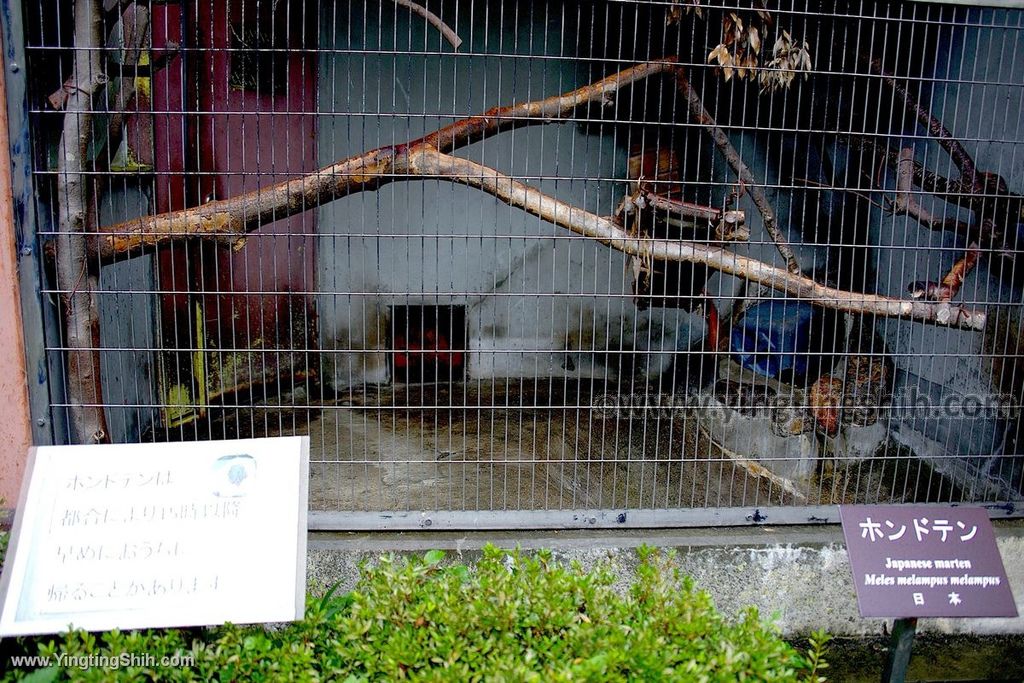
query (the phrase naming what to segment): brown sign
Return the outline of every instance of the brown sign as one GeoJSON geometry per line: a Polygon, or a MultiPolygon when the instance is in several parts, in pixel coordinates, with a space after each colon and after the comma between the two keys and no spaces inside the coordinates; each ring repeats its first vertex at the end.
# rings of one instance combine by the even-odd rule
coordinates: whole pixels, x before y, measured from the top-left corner
{"type": "Polygon", "coordinates": [[[851,563],[860,612],[863,617],[1016,617],[1017,611],[987,512],[980,507],[894,506],[840,506],[840,516],[851,563]]]}

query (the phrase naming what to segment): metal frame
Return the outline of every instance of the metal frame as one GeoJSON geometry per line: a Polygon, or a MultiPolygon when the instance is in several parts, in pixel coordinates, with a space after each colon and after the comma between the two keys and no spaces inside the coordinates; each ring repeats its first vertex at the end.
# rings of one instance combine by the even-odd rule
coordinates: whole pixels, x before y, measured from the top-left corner
{"type": "MultiPolygon", "coordinates": [[[[379,471],[370,488],[382,497],[393,492],[387,489],[401,489],[402,484],[387,481],[384,472],[389,464],[405,466],[408,468],[434,469],[435,472],[444,470],[450,473],[462,467],[464,479],[459,481],[467,486],[462,490],[462,500],[455,497],[459,488],[449,486],[448,498],[439,484],[437,497],[414,499],[411,495],[389,495],[387,504],[396,509],[383,511],[368,500],[369,495],[354,485],[351,487],[352,495],[344,500],[338,495],[338,503],[330,509],[310,510],[308,529],[322,531],[351,530],[363,531],[404,531],[404,530],[502,530],[502,529],[643,529],[641,528],[763,526],[776,524],[838,524],[838,509],[836,505],[803,505],[804,502],[850,501],[851,498],[862,495],[857,487],[849,497],[793,497],[794,505],[780,505],[781,493],[778,496],[759,496],[755,490],[748,496],[745,491],[734,497],[707,497],[704,499],[692,497],[688,501],[682,496],[683,484],[680,483],[680,495],[674,498],[654,498],[653,495],[647,497],[643,488],[644,475],[666,465],[693,465],[699,463],[717,469],[718,474],[708,474],[706,479],[710,483],[713,477],[718,477],[719,482],[731,476],[725,472],[728,464],[735,475],[737,465],[749,472],[749,482],[770,481],[774,491],[790,492],[785,486],[786,479],[782,476],[773,479],[773,473],[760,466],[761,462],[775,461],[802,461],[804,459],[770,447],[758,452],[769,453],[772,457],[757,456],[757,462],[750,461],[748,453],[728,451],[726,443],[715,443],[728,457],[694,460],[691,457],[694,454],[683,449],[690,446],[684,441],[682,446],[673,440],[673,428],[670,421],[664,422],[652,412],[652,417],[644,416],[642,426],[639,422],[623,422],[622,427],[616,426],[614,436],[608,437],[608,442],[615,441],[614,448],[620,447],[618,440],[624,433],[631,437],[642,432],[644,437],[654,434],[655,445],[648,445],[648,442],[623,441],[626,445],[624,459],[610,446],[606,451],[604,435],[591,437],[588,431],[594,414],[609,407],[601,404],[602,397],[596,393],[588,397],[589,401],[583,398],[581,394],[574,404],[568,399],[560,402],[567,405],[558,405],[559,401],[551,399],[555,405],[537,400],[537,389],[533,388],[535,405],[528,405],[530,389],[526,388],[525,382],[518,389],[515,385],[520,379],[516,376],[482,375],[467,381],[467,384],[483,379],[476,388],[480,396],[486,396],[476,402],[481,405],[459,404],[451,397],[452,404],[431,405],[426,401],[418,405],[413,399],[392,398],[394,405],[388,405],[386,400],[375,406],[370,399],[365,403],[340,403],[336,396],[329,400],[323,392],[319,397],[310,392],[311,385],[307,380],[312,373],[294,373],[290,378],[283,374],[279,378],[283,387],[290,380],[293,393],[286,395],[282,389],[280,394],[267,398],[264,396],[261,404],[257,395],[259,393],[259,380],[266,381],[269,376],[258,375],[268,372],[266,365],[257,371],[252,370],[252,358],[263,358],[263,362],[275,355],[304,354],[310,358],[319,353],[315,360],[340,358],[343,361],[393,353],[394,349],[364,345],[363,342],[340,338],[332,340],[336,344],[332,347],[323,344],[324,338],[313,342],[311,336],[304,343],[295,341],[292,328],[285,330],[284,327],[273,334],[278,342],[287,337],[292,346],[267,348],[237,337],[246,337],[250,332],[237,332],[249,321],[248,302],[269,299],[286,291],[303,297],[334,296],[341,298],[352,297],[353,318],[360,318],[360,323],[369,330],[371,323],[367,322],[367,310],[376,305],[376,299],[382,293],[371,286],[364,287],[360,283],[335,284],[321,287],[305,282],[298,289],[275,289],[280,283],[266,285],[261,280],[259,286],[246,284],[238,285],[244,289],[233,289],[235,285],[221,281],[220,276],[240,266],[231,261],[231,253],[223,251],[216,254],[216,264],[214,259],[202,258],[204,253],[207,258],[210,251],[217,248],[197,241],[190,244],[189,248],[196,247],[194,250],[185,253],[186,266],[190,257],[194,260],[189,275],[203,281],[183,283],[176,281],[172,286],[165,281],[158,281],[155,285],[138,286],[127,279],[102,293],[108,296],[123,295],[165,296],[168,299],[181,295],[190,300],[186,307],[187,317],[156,321],[156,327],[164,326],[170,333],[173,333],[170,341],[167,338],[149,344],[148,342],[139,342],[133,335],[124,337],[124,343],[100,349],[88,349],[97,353],[122,353],[122,364],[127,357],[133,363],[136,358],[128,355],[142,351],[180,355],[179,364],[186,367],[181,384],[175,383],[170,388],[179,389],[180,387],[191,388],[194,380],[197,389],[195,397],[184,394],[184,398],[172,399],[169,390],[156,402],[139,399],[136,402],[112,400],[108,396],[105,405],[122,409],[158,409],[171,407],[194,408],[196,415],[207,412],[211,398],[205,394],[207,388],[206,372],[215,363],[219,363],[222,372],[221,379],[232,374],[223,368],[230,366],[236,378],[240,376],[238,369],[249,362],[249,369],[254,372],[252,385],[240,382],[237,387],[227,387],[222,393],[223,405],[214,406],[225,418],[234,416],[240,424],[248,420],[254,433],[260,422],[265,426],[274,419],[274,411],[308,412],[307,418],[312,421],[314,410],[322,412],[315,419],[321,419],[334,408],[334,415],[331,417],[335,421],[331,426],[334,431],[333,443],[329,433],[319,446],[323,450],[335,448],[337,457],[346,445],[341,443],[347,439],[350,452],[345,453],[345,457],[355,456],[355,460],[314,458],[314,464],[320,468],[326,482],[329,478],[324,473],[337,472],[338,489],[347,486],[354,478],[345,479],[348,472],[362,469],[370,472],[376,465],[379,471]],[[532,429],[537,432],[537,424],[547,417],[535,417],[520,418],[520,424],[513,424],[514,420],[504,420],[504,443],[498,446],[496,440],[491,440],[491,434],[462,432],[461,436],[451,436],[456,430],[449,432],[446,437],[438,437],[437,441],[414,452],[395,450],[396,456],[383,450],[375,451],[358,440],[375,429],[378,436],[395,414],[404,409],[425,411],[417,418],[421,427],[430,421],[433,410],[435,432],[428,436],[421,436],[422,445],[441,432],[437,431],[436,412],[453,409],[482,410],[485,415],[487,410],[518,407],[522,413],[531,408],[559,409],[568,414],[571,410],[576,412],[575,422],[566,416],[562,428],[568,442],[575,438],[574,449],[570,455],[568,445],[561,451],[556,448],[545,458],[537,452],[527,452],[532,443],[514,440],[510,447],[509,434],[517,429],[528,432],[532,429]],[[521,499],[512,494],[492,495],[490,505],[495,508],[514,508],[514,509],[493,509],[493,510],[467,510],[467,507],[487,507],[486,496],[480,496],[482,473],[488,466],[495,466],[496,470],[504,470],[501,474],[491,474],[491,486],[496,478],[510,478],[516,467],[522,467],[522,479],[531,478],[531,483],[544,480],[544,468],[548,466],[563,471],[578,466],[585,468],[592,465],[599,468],[609,463],[641,466],[639,474],[624,474],[627,484],[631,476],[640,483],[641,493],[635,498],[629,498],[627,494],[606,496],[577,495],[571,485],[564,488],[571,492],[571,497],[547,499],[547,484],[544,484],[544,498],[531,498],[524,494],[522,500],[527,502],[517,502],[521,499]],[[209,321],[204,318],[205,306],[212,310],[221,304],[206,304],[206,298],[215,296],[236,296],[247,303],[238,310],[245,311],[237,314],[244,321],[225,333],[219,346],[208,346],[205,335],[209,321]],[[471,499],[465,471],[475,468],[479,478],[477,481],[476,500],[471,499]],[[500,404],[500,390],[521,392],[516,394],[524,399],[504,406],[500,404]],[[461,439],[462,447],[468,454],[468,460],[457,460],[455,450],[443,450],[461,439]],[[600,453],[591,453],[591,438],[602,440],[600,453]],[[480,387],[492,380],[496,392],[487,396],[480,387]],[[369,414],[364,431],[355,428],[350,431],[345,430],[354,425],[358,428],[364,415],[369,414]],[[404,510],[433,505],[444,508],[438,510],[404,510]],[[602,509],[569,509],[576,505],[602,507],[602,509]],[[177,329],[180,322],[182,326],[197,331],[195,334],[177,329]],[[656,440],[666,435],[670,445],[662,447],[662,442],[656,440]],[[210,268],[214,272],[206,273],[205,270],[201,276],[196,274],[196,270],[210,268]],[[708,507],[713,505],[732,503],[735,507],[708,507]],[[690,506],[669,509],[666,505],[690,506]],[[199,361],[189,367],[188,359],[199,361]],[[467,443],[476,446],[475,450],[465,447],[467,443]],[[763,502],[768,504],[759,507],[751,506],[763,502]],[[162,349],[153,348],[163,343],[162,349]],[[244,391],[252,390],[253,394],[246,394],[244,391]],[[585,414],[585,419],[579,418],[579,414],[585,414]],[[241,394],[242,400],[233,398],[241,394]],[[537,476],[537,471],[541,470],[541,476],[537,476]],[[447,437],[447,444],[441,442],[447,437]],[[306,391],[300,395],[298,390],[306,391]],[[238,394],[232,393],[238,388],[238,394]],[[395,460],[389,460],[389,457],[395,457],[395,460]],[[198,263],[201,268],[194,267],[198,263]],[[626,507],[636,505],[637,508],[626,507]]],[[[39,232],[47,233],[47,209],[49,200],[45,197],[45,189],[40,189],[39,193],[44,194],[42,201],[38,200],[33,177],[53,172],[50,169],[33,169],[32,135],[29,129],[29,116],[35,121],[41,110],[31,108],[27,90],[29,85],[25,71],[26,48],[21,0],[0,0],[5,51],[4,64],[8,76],[8,112],[11,127],[11,144],[13,191],[15,200],[15,213],[18,218],[15,226],[19,251],[22,305],[25,320],[26,353],[31,381],[29,386],[33,425],[33,436],[37,444],[51,443],[66,438],[61,421],[72,405],[77,405],[73,396],[67,396],[62,363],[63,354],[75,350],[65,343],[59,330],[57,305],[48,305],[47,296],[56,298],[70,287],[68,283],[43,281],[47,277],[40,248],[39,232]]],[[[578,322],[580,332],[594,332],[595,336],[601,323],[596,318],[587,323],[581,308],[579,316],[569,308],[563,313],[560,308],[556,314],[557,297],[591,298],[602,301],[621,299],[628,301],[631,296],[626,290],[620,291],[610,284],[606,292],[595,274],[595,285],[572,282],[567,286],[559,283],[558,285],[537,284],[538,289],[548,289],[536,292],[530,291],[530,286],[524,285],[522,290],[497,291],[508,282],[514,272],[537,254],[526,249],[528,240],[552,240],[552,254],[556,243],[562,249],[575,248],[576,244],[587,244],[578,235],[569,235],[568,233],[554,236],[541,233],[523,232],[523,234],[501,234],[500,239],[520,239],[524,242],[522,255],[515,253],[516,248],[510,246],[508,255],[511,271],[488,273],[488,277],[493,276],[493,288],[484,292],[464,285],[451,285],[451,291],[445,290],[441,295],[425,291],[430,288],[425,283],[422,292],[416,291],[416,284],[401,286],[388,292],[393,295],[391,301],[383,301],[386,309],[388,306],[432,303],[437,306],[480,300],[492,296],[501,303],[495,306],[496,310],[508,303],[507,311],[511,312],[516,296],[537,298],[543,303],[536,309],[543,312],[545,321],[551,319],[550,330],[541,326],[549,323],[542,321],[541,313],[537,314],[537,332],[555,335],[559,318],[573,318],[572,325],[578,322]],[[547,315],[550,301],[550,316],[547,315]]],[[[320,240],[333,240],[341,245],[336,255],[339,271],[345,267],[342,258],[353,259],[350,250],[352,241],[373,237],[400,241],[402,239],[421,239],[423,242],[450,239],[454,245],[460,239],[467,240],[479,238],[482,241],[496,238],[482,227],[479,235],[471,231],[464,234],[452,229],[452,234],[442,234],[432,227],[423,229],[423,233],[403,232],[403,227],[374,224],[374,218],[363,216],[364,223],[358,225],[355,222],[335,228],[336,232],[320,231],[319,227],[296,228],[293,234],[280,226],[266,230],[262,235],[250,238],[249,246],[240,243],[235,251],[254,247],[260,243],[260,238],[309,240],[311,244],[320,244],[320,240]]],[[[590,339],[591,349],[582,337],[575,340],[576,347],[570,344],[568,333],[577,331],[568,324],[563,348],[548,349],[541,345],[520,348],[513,346],[492,349],[486,346],[479,355],[550,354],[553,365],[557,359],[563,359],[561,367],[566,370],[565,376],[552,374],[550,378],[554,382],[565,380],[564,390],[567,390],[570,379],[585,384],[589,379],[593,385],[593,379],[601,375],[597,373],[589,377],[584,374],[575,375],[574,357],[577,354],[586,362],[588,353],[596,358],[601,353],[613,360],[607,363],[607,370],[615,365],[615,360],[628,352],[624,347],[599,348],[593,339],[590,339]]],[[[341,98],[330,103],[323,110],[290,112],[297,120],[305,116],[322,116],[327,120],[330,116],[372,121],[375,116],[380,120],[389,119],[400,127],[405,125],[405,119],[416,119],[420,114],[410,105],[411,114],[396,107],[395,111],[373,111],[372,107],[368,108],[365,102],[357,104],[341,98]]],[[[213,120],[215,115],[225,119],[249,115],[245,104],[237,101],[220,101],[212,97],[210,102],[200,103],[202,100],[198,95],[193,100],[181,105],[181,111],[157,111],[155,105],[151,114],[174,116],[186,122],[190,118],[202,119],[203,117],[213,120]]],[[[538,78],[537,91],[528,91],[529,98],[556,95],[555,89],[567,90],[568,86],[562,87],[562,78],[553,76],[560,72],[552,70],[550,74],[546,71],[548,64],[554,64],[557,70],[558,59],[565,59],[565,55],[517,54],[499,43],[495,53],[488,52],[486,36],[482,52],[473,52],[473,50],[461,54],[458,58],[478,59],[482,65],[484,58],[517,59],[545,58],[544,72],[560,82],[557,89],[551,83],[543,83],[545,78],[538,78]]],[[[1019,502],[1001,502],[1014,499],[1015,494],[971,492],[958,499],[955,494],[947,493],[951,501],[983,498],[988,502],[975,504],[987,508],[993,518],[1024,518],[1024,505],[1019,502]]],[[[205,176],[259,175],[272,173],[267,168],[253,169],[245,166],[245,157],[238,156],[233,161],[240,164],[238,168],[204,167],[205,161],[197,162],[197,168],[203,167],[202,171],[190,167],[169,171],[156,169],[158,180],[172,175],[188,176],[191,180],[205,176]]],[[[632,179],[601,177],[604,173],[585,165],[584,170],[573,173],[572,168],[567,176],[560,173],[546,174],[542,170],[539,176],[521,176],[526,183],[539,180],[573,181],[580,180],[575,175],[585,176],[583,180],[603,183],[621,183],[624,187],[630,187],[629,183],[643,178],[643,175],[631,176],[632,179]]],[[[344,55],[355,60],[373,55],[385,65],[390,53],[387,46],[379,46],[376,51],[362,46],[358,50],[343,45],[323,46],[322,53],[337,56],[344,55]]],[[[650,347],[646,349],[652,359],[674,358],[682,355],[681,349],[686,347],[676,346],[676,337],[662,337],[659,344],[652,343],[651,328],[646,333],[650,347]],[[672,341],[671,347],[665,346],[665,340],[672,341]]],[[[203,438],[198,430],[206,429],[205,438],[218,438],[220,435],[210,426],[211,422],[199,425],[190,437],[183,427],[184,423],[164,424],[167,433],[152,438],[203,438]]],[[[182,57],[187,56],[197,66],[206,56],[200,50],[209,50],[214,57],[224,58],[224,55],[238,50],[227,46],[214,46],[198,43],[199,47],[185,41],[190,46],[182,50],[182,57]]],[[[624,392],[617,395],[626,400],[622,405],[616,404],[616,411],[627,412],[681,410],[683,406],[671,403],[663,405],[656,401],[656,404],[648,406],[646,403],[633,405],[624,392]]],[[[646,125],[658,128],[659,130],[670,126],[681,131],[691,129],[696,138],[702,132],[699,125],[687,119],[685,113],[679,114],[682,118],[669,120],[656,119],[646,125]]],[[[834,242],[831,237],[808,239],[807,247],[831,247],[844,246],[844,247],[873,248],[878,245],[861,238],[851,238],[851,244],[841,244],[838,237],[834,242]]],[[[668,375],[663,371],[650,375],[651,381],[642,400],[647,401],[670,395],[662,392],[663,378],[668,375]]],[[[381,381],[380,375],[367,374],[352,378],[352,384],[339,383],[333,387],[339,397],[350,387],[363,387],[381,381]]],[[[900,143],[922,145],[929,140],[928,135],[920,130],[902,135],[890,127],[887,134],[894,138],[904,138],[900,143]]],[[[803,392],[797,395],[791,387],[778,389],[782,401],[791,401],[787,406],[797,406],[797,401],[805,402],[803,392]]],[[[703,433],[698,430],[718,430],[725,433],[726,424],[724,422],[697,427],[696,422],[684,428],[697,430],[697,434],[703,433]]],[[[783,191],[787,186],[783,179],[762,179],[764,187],[783,191]]],[[[628,139],[618,139],[619,132],[608,133],[609,139],[603,141],[622,146],[632,140],[632,133],[623,134],[628,139]]],[[[591,255],[577,256],[596,274],[604,263],[598,263],[591,255]]],[[[717,295],[721,299],[741,300],[748,297],[746,289],[742,293],[722,291],[717,295]]],[[[562,275],[563,262],[551,258],[551,275],[552,282],[562,275]]],[[[739,136],[749,134],[751,128],[745,119],[740,125],[732,125],[730,130],[739,136]]],[[[35,49],[65,49],[66,45],[30,45],[27,52],[35,59],[35,49]]],[[[887,353],[893,355],[913,356],[926,354],[928,351],[919,348],[887,353]]],[[[395,48],[394,53],[399,56],[416,56],[419,48],[395,48]]],[[[455,107],[451,112],[442,112],[445,116],[458,116],[478,113],[472,106],[468,112],[455,107]]],[[[729,184],[724,177],[706,181],[707,184],[722,190],[729,184]]],[[[913,484],[915,494],[924,491],[924,486],[931,486],[928,480],[921,483],[922,473],[917,474],[917,482],[913,484]]],[[[624,126],[630,120],[616,116],[614,121],[604,121],[601,125],[624,126]]],[[[947,80],[973,87],[975,83],[964,78],[958,71],[956,77],[947,80]]],[[[557,426],[544,433],[548,442],[559,439],[557,426]]],[[[424,48],[422,54],[431,58],[446,56],[444,50],[436,54],[432,49],[424,48]]],[[[839,355],[838,345],[829,350],[814,351],[822,356],[839,355]]],[[[597,62],[619,63],[620,57],[605,57],[594,58],[597,62]]],[[[940,395],[925,396],[931,408],[937,407],[940,395]]],[[[665,150],[678,149],[679,141],[671,139],[665,143],[665,150]]],[[[585,114],[565,120],[595,123],[585,114]]],[[[158,264],[164,275],[173,270],[174,263],[158,264]]],[[[658,166],[664,160],[667,166],[671,167],[676,160],[652,157],[658,166]]],[[[538,259],[530,267],[539,271],[549,265],[538,259]]],[[[609,313],[605,322],[607,335],[613,324],[613,314],[609,313]]],[[[316,95],[319,96],[321,87],[326,91],[331,84],[321,84],[315,80],[316,95]]],[[[665,183],[678,183],[681,187],[686,179],[674,176],[665,183]]],[[[268,144],[266,138],[260,143],[258,129],[251,145],[268,144]]],[[[908,252],[915,248],[910,243],[893,248],[908,252]]],[[[288,125],[281,125],[277,132],[284,134],[277,137],[287,137],[288,125]]],[[[703,348],[699,353],[718,354],[723,347],[709,350],[703,348]]],[[[967,476],[981,482],[981,473],[975,473],[972,469],[967,476]]],[[[707,405],[687,405],[686,410],[707,409],[707,405]]],[[[694,476],[694,490],[698,490],[703,476],[694,476]]],[[[423,88],[429,91],[427,71],[424,69],[423,88]]],[[[839,191],[849,190],[838,182],[830,189],[839,191]]],[[[339,150],[341,147],[331,138],[331,143],[337,148],[331,152],[343,156],[339,150]]],[[[657,473],[654,486],[663,484],[667,487],[668,478],[663,483],[657,473]]],[[[1004,144],[1021,144],[1020,140],[998,140],[1004,144]]],[[[579,152],[583,165],[591,162],[583,152],[579,152]]],[[[921,23],[936,23],[930,15],[921,20],[921,23]]],[[[221,85],[213,82],[205,84],[211,91],[221,85]]],[[[431,478],[417,475],[415,485],[431,478]]],[[[499,64],[495,79],[501,84],[501,69],[499,64]]],[[[215,21],[229,20],[219,16],[210,19],[210,27],[215,21]]],[[[1021,30],[1024,26],[999,27],[1007,30],[1021,30]]],[[[704,62],[688,65],[694,71],[701,65],[707,66],[704,62]]],[[[688,296],[690,299],[708,292],[697,292],[696,290],[688,296]]],[[[785,9],[786,14],[799,16],[803,13],[785,9]]],[[[887,20],[903,19],[902,13],[899,17],[887,15],[884,17],[887,20]]],[[[875,351],[864,350],[859,353],[864,356],[875,354],[875,351]]],[[[182,36],[193,39],[189,31],[182,29],[182,36]]],[[[194,141],[200,147],[203,147],[198,132],[194,141]]],[[[762,298],[762,294],[754,291],[749,298],[762,298]]],[[[637,4],[667,5],[671,3],[647,2],[637,4]]],[[[895,403],[881,406],[891,410],[896,409],[895,403]]],[[[289,169],[289,173],[303,172],[309,169],[289,169]]],[[[181,71],[198,80],[199,77],[190,71],[181,71]]],[[[378,129],[376,143],[385,137],[378,129]]],[[[675,384],[670,393],[671,400],[675,401],[675,384]]],[[[474,77],[472,62],[468,69],[471,79],[474,77]]],[[[456,260],[456,247],[452,249],[452,263],[456,260]]],[[[653,140],[656,136],[649,131],[636,136],[650,135],[653,140]]],[[[271,48],[286,54],[288,51],[280,47],[271,48]]],[[[423,117],[429,117],[437,114],[424,111],[423,117]]],[[[934,253],[946,248],[929,247],[934,253]]],[[[923,417],[922,422],[935,418],[934,415],[923,417]]],[[[184,13],[179,18],[183,26],[186,22],[184,13]]],[[[651,143],[655,152],[661,142],[651,143]]],[[[609,278],[608,274],[600,270],[601,278],[609,278]]],[[[465,82],[452,83],[453,88],[456,85],[464,87],[465,82]]],[[[406,491],[412,490],[408,481],[405,483],[406,491]]],[[[653,150],[638,146],[640,152],[653,150]]],[[[921,76],[906,77],[912,82],[921,76]]],[[[812,130],[811,132],[829,133],[826,130],[812,130]]],[[[902,270],[889,270],[903,276],[902,270]]],[[[985,450],[985,457],[996,455],[985,450]]],[[[920,377],[914,381],[918,387],[921,384],[920,377]]],[[[791,429],[792,425],[774,425],[791,429]]],[[[828,454],[822,447],[822,459],[828,454]]],[[[219,321],[227,320],[226,317],[215,317],[219,321]]],[[[917,499],[937,500],[926,496],[917,499]]],[[[500,261],[504,262],[506,254],[502,253],[500,261]]],[[[1020,305],[1015,301],[1011,304],[1016,308],[1020,305]]],[[[600,312],[600,306],[595,306],[594,311],[600,312]]],[[[892,191],[881,187],[877,191],[892,191]]],[[[627,338],[611,340],[617,343],[627,338]]],[[[241,124],[242,132],[245,132],[245,124],[241,124]]],[[[636,158],[643,160],[645,157],[642,154],[636,158]]],[[[38,184],[40,188],[45,188],[45,183],[38,184]]],[[[637,182],[637,193],[642,183],[637,182]]],[[[940,390],[946,385],[935,385],[940,390]]],[[[948,461],[957,464],[959,461],[952,459],[948,461]]],[[[330,507],[330,503],[321,503],[323,506],[330,507]]],[[[215,34],[212,28],[203,28],[215,34]]],[[[222,156],[231,157],[231,151],[222,156]]],[[[946,355],[955,356],[955,350],[946,355]]],[[[287,431],[287,427],[280,428],[283,433],[287,431]]],[[[908,19],[912,28],[913,17],[908,19]]],[[[495,417],[489,418],[494,426],[495,417]]],[[[483,290],[489,282],[478,288],[483,290]]],[[[208,195],[210,198],[217,198],[215,194],[208,195]]],[[[981,80],[982,85],[992,85],[981,80]]],[[[438,254],[442,253],[441,247],[437,248],[438,254]]],[[[450,475],[454,480],[459,474],[450,475]]],[[[357,250],[354,258],[360,258],[357,250]]],[[[640,332],[634,332],[640,340],[640,332]]],[[[586,486],[590,486],[588,474],[586,486]]],[[[465,79],[464,71],[459,77],[465,79]]],[[[557,133],[554,134],[557,148],[557,133]]],[[[263,313],[252,313],[253,317],[263,313]]],[[[206,9],[215,7],[212,3],[206,9]]],[[[811,185],[804,186],[804,192],[811,185]]],[[[421,349],[425,354],[431,351],[421,349]]],[[[306,87],[299,83],[296,87],[306,87]]],[[[747,183],[754,188],[755,183],[747,183]]],[[[480,78],[481,72],[474,75],[480,78]]],[[[562,21],[566,20],[564,11],[562,21]]],[[[884,79],[882,74],[877,74],[880,78],[884,79]]],[[[205,131],[201,125],[198,130],[205,131]]],[[[627,5],[627,2],[621,2],[621,5],[627,5]]],[[[472,45],[472,36],[470,36],[470,45],[472,45]]],[[[718,126],[712,121],[712,127],[718,126]]],[[[575,272],[571,266],[567,269],[575,272]]],[[[710,431],[706,431],[710,440],[710,431]]],[[[897,460],[900,456],[888,460],[897,460]]],[[[935,437],[935,442],[942,439],[935,437]]],[[[499,361],[495,365],[501,367],[499,361]]],[[[971,143],[977,142],[970,138],[971,143]]],[[[606,270],[612,270],[611,265],[606,270]]],[[[543,145],[536,146],[542,149],[543,145]]],[[[1014,402],[1019,402],[1019,397],[1014,402]]]]}
{"type": "MultiPolygon", "coordinates": [[[[310,531],[417,531],[557,529],[636,529],[800,525],[835,525],[840,523],[838,505],[775,507],[774,506],[753,508],[735,507],[639,510],[555,510],[346,512],[310,511],[308,518],[310,531]]],[[[1008,503],[967,505],[987,509],[992,519],[1024,519],[1024,507],[1008,503]]]]}
{"type": "Polygon", "coordinates": [[[51,403],[62,403],[65,399],[51,394],[51,373],[46,356],[44,327],[54,311],[45,307],[42,295],[42,252],[38,232],[35,190],[32,177],[32,144],[29,129],[25,62],[25,47],[23,31],[22,4],[19,0],[0,0],[0,26],[3,38],[3,63],[6,88],[11,167],[13,210],[15,218],[14,231],[16,240],[29,398],[33,442],[38,446],[55,443],[51,403]]]}

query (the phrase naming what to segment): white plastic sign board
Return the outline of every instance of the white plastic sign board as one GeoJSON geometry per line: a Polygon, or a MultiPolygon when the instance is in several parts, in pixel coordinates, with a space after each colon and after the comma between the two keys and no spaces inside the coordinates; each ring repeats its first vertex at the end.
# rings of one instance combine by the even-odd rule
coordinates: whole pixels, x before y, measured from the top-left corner
{"type": "Polygon", "coordinates": [[[308,437],[273,438],[177,443],[39,447],[31,451],[0,583],[0,636],[54,633],[73,628],[95,630],[288,621],[304,615],[308,477],[308,437]]]}

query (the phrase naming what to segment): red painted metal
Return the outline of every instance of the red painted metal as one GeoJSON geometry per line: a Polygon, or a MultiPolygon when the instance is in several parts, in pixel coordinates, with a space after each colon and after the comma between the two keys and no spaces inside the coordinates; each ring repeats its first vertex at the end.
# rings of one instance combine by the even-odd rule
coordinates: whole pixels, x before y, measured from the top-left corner
{"type": "MultiPolygon", "coordinates": [[[[318,167],[316,136],[316,84],[317,74],[315,10],[304,10],[304,3],[270,3],[253,0],[201,0],[184,4],[184,21],[178,5],[154,5],[153,42],[156,51],[171,41],[181,44],[185,51],[153,80],[153,100],[157,115],[154,127],[157,211],[166,211],[243,193],[311,172],[318,167]],[[271,73],[249,70],[257,79],[249,88],[238,85],[237,70],[261,50],[260,65],[286,60],[277,74],[286,74],[286,84],[273,84],[271,73]],[[240,36],[268,35],[270,44],[240,43],[240,36]],[[288,11],[271,14],[275,5],[288,11]]],[[[203,369],[205,387],[199,390],[196,365],[181,352],[165,369],[164,387],[192,383],[195,397],[222,395],[276,380],[283,375],[308,374],[300,353],[260,353],[315,348],[317,339],[312,295],[315,288],[316,210],[264,225],[234,249],[199,242],[163,249],[158,260],[160,289],[203,293],[163,295],[161,309],[164,349],[191,348],[198,345],[196,304],[202,321],[202,347],[212,352],[203,369]]]]}
{"type": "MultiPolygon", "coordinates": [[[[198,103],[201,113],[198,118],[200,198],[229,197],[308,173],[318,168],[316,134],[316,92],[317,60],[309,42],[316,34],[303,25],[299,4],[279,3],[275,17],[273,3],[237,1],[200,3],[198,15],[198,46],[201,51],[198,67],[198,103]],[[240,60],[238,36],[257,29],[272,40],[270,45],[258,45],[257,50],[273,49],[277,58],[286,60],[287,85],[280,94],[272,92],[274,71],[257,73],[257,91],[243,89],[231,83],[232,60],[240,60]]],[[[288,294],[314,290],[316,211],[309,211],[267,225],[250,234],[243,248],[236,251],[206,249],[204,276],[214,278],[222,294],[206,298],[207,321],[211,334],[218,334],[221,347],[309,348],[313,340],[295,325],[310,318],[309,296],[288,294]],[[230,294],[235,291],[264,292],[255,296],[230,294]]]]}

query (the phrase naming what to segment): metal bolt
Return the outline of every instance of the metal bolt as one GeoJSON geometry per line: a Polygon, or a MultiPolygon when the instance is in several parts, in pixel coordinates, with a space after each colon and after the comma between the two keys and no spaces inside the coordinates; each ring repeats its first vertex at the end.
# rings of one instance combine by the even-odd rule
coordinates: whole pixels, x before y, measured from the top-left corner
{"type": "Polygon", "coordinates": [[[9,66],[9,70],[13,73],[17,73],[20,69],[20,65],[16,62],[11,62],[9,66]]]}
{"type": "Polygon", "coordinates": [[[46,420],[43,418],[39,418],[36,420],[36,424],[40,427],[42,427],[46,425],[46,420]]]}
{"type": "Polygon", "coordinates": [[[27,256],[31,255],[33,250],[31,246],[26,246],[21,249],[21,253],[23,256],[27,256]]]}

